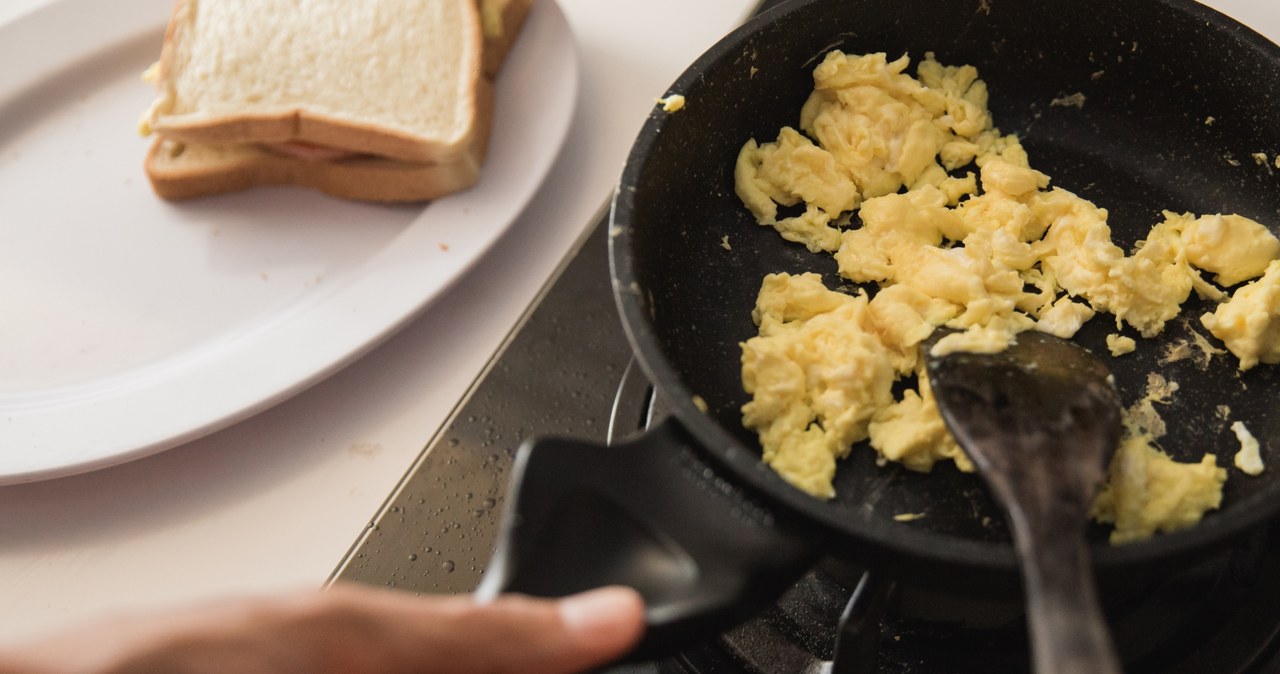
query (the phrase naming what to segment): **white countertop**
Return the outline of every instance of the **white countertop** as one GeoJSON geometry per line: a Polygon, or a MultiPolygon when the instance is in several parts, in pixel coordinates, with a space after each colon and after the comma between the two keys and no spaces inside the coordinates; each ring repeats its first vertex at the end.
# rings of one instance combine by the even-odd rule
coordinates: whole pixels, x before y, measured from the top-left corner
{"type": "MultiPolygon", "coordinates": [[[[364,357],[319,384],[261,414],[202,439],[125,465],[82,475],[0,489],[0,640],[18,639],[107,612],[221,596],[321,585],[426,443],[433,436],[539,290],[603,206],[631,142],[654,100],[690,61],[750,13],[754,0],[646,1],[558,0],[575,33],[582,61],[582,88],[572,137],[540,193],[508,233],[457,285],[403,330],[364,357]]],[[[1214,0],[1209,3],[1280,42],[1280,3],[1245,0],[1214,0]]],[[[1,25],[50,0],[0,1],[1,25]]]]}

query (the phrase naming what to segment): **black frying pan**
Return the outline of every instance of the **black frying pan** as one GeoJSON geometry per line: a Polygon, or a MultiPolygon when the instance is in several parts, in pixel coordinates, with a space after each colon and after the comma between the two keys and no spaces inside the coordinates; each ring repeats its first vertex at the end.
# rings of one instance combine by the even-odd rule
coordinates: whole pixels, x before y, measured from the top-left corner
{"type": "MultiPolygon", "coordinates": [[[[656,110],[641,131],[624,171],[613,208],[611,254],[619,309],[641,365],[673,407],[675,418],[626,446],[605,449],[552,439],[523,448],[502,540],[482,590],[556,595],[615,581],[637,586],[650,602],[648,653],[707,636],[774,598],[819,552],[840,554],[906,580],[1016,593],[1017,568],[1002,517],[977,478],[941,464],[929,475],[875,465],[873,450],[858,447],[837,471],[835,500],[818,501],[792,488],[761,464],[756,436],[741,426],[740,342],[756,333],[749,314],[764,273],[820,271],[832,288],[842,285],[829,255],[812,253],[755,224],[732,190],[732,162],[746,139],[773,140],[782,125],[794,125],[812,84],[809,73],[826,51],[908,53],[917,61],[932,50],[943,64],[974,64],[988,84],[998,128],[1019,133],[1035,167],[1052,175],[1054,183],[1107,207],[1116,242],[1128,248],[1169,210],[1246,215],[1275,228],[1280,225],[1280,170],[1256,162],[1251,153],[1280,154],[1280,48],[1239,24],[1189,0],[856,0],[798,0],[756,18],[711,48],[669,90],[687,96],[687,108],[674,114],[656,110]],[[1084,93],[1083,107],[1054,106],[1052,100],[1084,93]],[[898,523],[893,515],[923,512],[926,518],[898,523]]],[[[1179,460],[1196,460],[1209,449],[1230,472],[1222,508],[1193,529],[1113,548],[1098,528],[1094,557],[1103,589],[1183,563],[1221,547],[1275,516],[1280,506],[1280,456],[1270,439],[1280,436],[1280,416],[1271,413],[1280,390],[1280,371],[1264,365],[1240,376],[1233,356],[1215,356],[1204,369],[1191,360],[1160,364],[1161,346],[1189,337],[1206,305],[1193,299],[1155,345],[1142,341],[1137,353],[1111,362],[1126,404],[1143,393],[1147,372],[1158,371],[1181,385],[1172,405],[1162,410],[1171,430],[1160,445],[1179,460]],[[1264,459],[1277,464],[1258,478],[1229,467],[1237,444],[1216,406],[1225,405],[1262,440],[1264,459]]],[[[1090,322],[1077,339],[1097,351],[1114,327],[1105,314],[1090,322]]]]}

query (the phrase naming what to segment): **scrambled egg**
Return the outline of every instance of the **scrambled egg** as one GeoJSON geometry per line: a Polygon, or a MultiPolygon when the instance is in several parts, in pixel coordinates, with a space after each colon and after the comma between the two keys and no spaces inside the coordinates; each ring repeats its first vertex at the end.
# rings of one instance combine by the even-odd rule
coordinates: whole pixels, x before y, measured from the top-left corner
{"type": "Polygon", "coordinates": [[[1247,474],[1254,476],[1260,475],[1265,468],[1260,453],[1260,446],[1258,441],[1246,427],[1243,422],[1237,421],[1232,424],[1231,428],[1240,444],[1240,448],[1235,455],[1233,461],[1235,466],[1247,474]]]}
{"type": "Polygon", "coordinates": [[[1226,470],[1218,467],[1212,454],[1206,454],[1199,463],[1177,463],[1153,445],[1148,435],[1132,435],[1123,440],[1111,464],[1108,483],[1099,494],[1090,513],[1099,522],[1115,524],[1109,540],[1113,543],[1121,543],[1148,538],[1158,531],[1167,532],[1189,527],[1199,522],[1204,512],[1220,507],[1226,470]]]}
{"type": "Polygon", "coordinates": [[[891,387],[896,377],[895,362],[902,359],[862,324],[871,320],[867,295],[848,295],[827,290],[816,273],[797,276],[770,275],[766,278],[753,316],[759,325],[760,336],[743,345],[743,385],[755,398],[742,409],[746,425],[759,429],[764,449],[764,461],[798,487],[824,499],[834,495],[832,484],[836,460],[849,454],[851,444],[867,438],[867,427],[874,412],[892,403],[891,387]]]}
{"type": "Polygon", "coordinates": [[[1237,215],[1212,215],[1193,220],[1184,215],[1182,233],[1187,259],[1194,266],[1216,274],[1215,281],[1224,286],[1233,286],[1245,280],[1258,277],[1264,273],[1270,262],[1280,257],[1280,241],[1259,223],[1237,215]]]}
{"type": "Polygon", "coordinates": [[[677,94],[672,94],[666,97],[657,99],[656,103],[661,104],[663,111],[672,113],[682,110],[686,103],[686,99],[683,95],[677,94]]]}
{"type": "Polygon", "coordinates": [[[1271,364],[1280,362],[1280,261],[1271,261],[1266,267],[1263,277],[1238,289],[1229,300],[1218,305],[1214,312],[1203,314],[1200,322],[1216,337],[1224,342],[1228,349],[1239,357],[1239,370],[1248,370],[1260,362],[1271,364]]]}
{"type": "Polygon", "coordinates": [[[1108,480],[1093,504],[1090,515],[1098,521],[1115,525],[1110,537],[1111,543],[1121,543],[1148,538],[1158,531],[1167,532],[1195,525],[1207,510],[1219,508],[1223,485],[1227,476],[1225,469],[1217,467],[1215,455],[1206,453],[1198,463],[1177,463],[1155,445],[1156,441],[1166,433],[1166,425],[1153,405],[1170,403],[1178,385],[1155,373],[1149,375],[1145,396],[1123,412],[1125,433],[1110,464],[1108,480]]]}
{"type": "Polygon", "coordinates": [[[1133,338],[1117,334],[1111,334],[1106,336],[1106,342],[1108,349],[1114,358],[1131,353],[1136,350],[1136,342],[1133,338]]]}
{"type": "MultiPolygon", "coordinates": [[[[1112,313],[1117,329],[1127,326],[1144,337],[1157,336],[1194,291],[1209,300],[1224,300],[1226,293],[1200,275],[1202,269],[1225,287],[1265,274],[1201,320],[1247,366],[1280,360],[1280,292],[1280,242],[1261,224],[1237,215],[1165,214],[1128,253],[1113,243],[1106,210],[1062,188],[1050,188],[1050,177],[1032,168],[1018,138],[998,131],[987,108],[987,88],[974,68],[942,66],[928,53],[911,77],[908,56],[889,61],[884,54],[852,56],[833,50],[813,72],[814,90],[800,112],[799,128],[784,127],[773,142],[747,141],[734,166],[736,193],[759,224],[775,228],[784,239],[833,255],[842,277],[877,291],[850,294],[827,289],[817,274],[770,274],[762,283],[753,315],[760,334],[742,344],[742,380],[752,400],[743,407],[743,424],[759,433],[765,462],[793,485],[823,499],[832,497],[836,461],[848,455],[852,444],[866,440],[883,461],[896,461],[913,470],[926,471],[948,459],[966,472],[973,467],[946,430],[920,368],[919,345],[940,325],[959,330],[936,343],[935,351],[999,352],[1030,328],[1069,338],[1098,313],[1112,313]],[[916,385],[894,398],[894,383],[915,376],[916,385]]],[[[1130,540],[1192,524],[1220,502],[1224,475],[1212,455],[1192,465],[1174,462],[1155,447],[1150,422],[1128,435],[1111,468],[1111,481],[1095,508],[1095,517],[1116,524],[1116,540],[1130,540]]],[[[1117,334],[1107,340],[1113,355],[1134,350],[1134,339],[1117,334]]]]}

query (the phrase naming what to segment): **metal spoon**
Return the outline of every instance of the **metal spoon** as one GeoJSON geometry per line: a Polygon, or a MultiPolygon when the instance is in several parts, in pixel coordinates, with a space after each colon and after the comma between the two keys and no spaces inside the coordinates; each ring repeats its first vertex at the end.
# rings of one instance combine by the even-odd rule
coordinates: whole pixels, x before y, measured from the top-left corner
{"type": "Polygon", "coordinates": [[[1039,674],[1120,673],[1119,660],[1098,602],[1086,536],[1087,514],[1120,436],[1120,402],[1106,365],[1080,345],[1039,332],[1018,334],[1017,343],[999,354],[958,353],[937,357],[930,353],[940,334],[925,342],[926,371],[944,421],[1006,511],[1022,571],[1035,671],[1039,674]]]}

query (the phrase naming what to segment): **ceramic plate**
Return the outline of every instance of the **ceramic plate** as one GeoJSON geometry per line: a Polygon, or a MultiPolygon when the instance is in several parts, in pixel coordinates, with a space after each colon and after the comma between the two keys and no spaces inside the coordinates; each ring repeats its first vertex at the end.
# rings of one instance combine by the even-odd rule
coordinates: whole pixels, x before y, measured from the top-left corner
{"type": "Polygon", "coordinates": [[[498,82],[495,126],[481,182],[470,190],[423,206],[387,206],[347,202],[297,188],[265,188],[176,204],[155,198],[141,167],[150,140],[137,135],[136,122],[155,94],[139,75],[157,56],[173,0],[62,0],[0,27],[0,483],[33,481],[116,464],[188,441],[268,407],[343,366],[418,313],[463,273],[512,225],[549,170],[567,134],[578,88],[578,61],[570,28],[553,0],[538,0],[498,82]]]}

